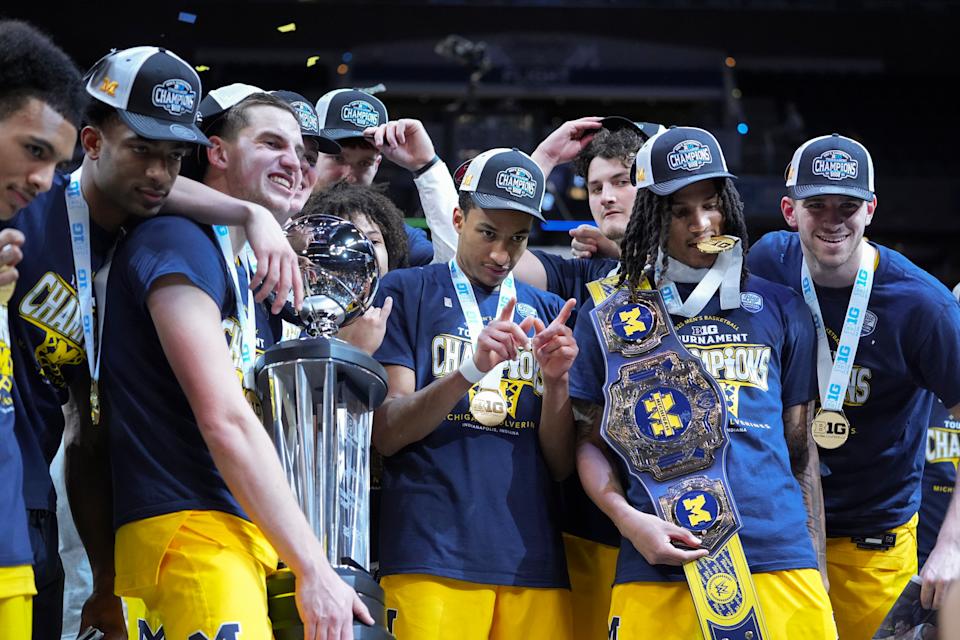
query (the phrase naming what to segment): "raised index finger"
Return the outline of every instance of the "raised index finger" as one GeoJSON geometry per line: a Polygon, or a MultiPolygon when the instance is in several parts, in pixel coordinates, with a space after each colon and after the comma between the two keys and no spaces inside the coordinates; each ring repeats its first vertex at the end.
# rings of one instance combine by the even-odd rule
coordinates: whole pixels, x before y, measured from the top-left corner
{"type": "Polygon", "coordinates": [[[516,304],[516,298],[512,296],[503,309],[498,317],[498,320],[508,321],[512,321],[514,309],[516,304]]]}
{"type": "Polygon", "coordinates": [[[566,301],[563,307],[555,318],[551,323],[551,327],[559,324],[566,324],[576,304],[576,299],[572,298],[566,301]]]}

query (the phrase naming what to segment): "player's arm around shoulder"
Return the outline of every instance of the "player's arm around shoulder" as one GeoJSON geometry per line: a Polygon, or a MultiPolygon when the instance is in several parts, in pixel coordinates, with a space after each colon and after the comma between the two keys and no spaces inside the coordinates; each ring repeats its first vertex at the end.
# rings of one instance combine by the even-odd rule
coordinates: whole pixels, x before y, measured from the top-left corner
{"type": "Polygon", "coordinates": [[[321,629],[339,638],[341,630],[351,625],[354,612],[366,622],[371,623],[368,612],[357,596],[333,571],[324,559],[324,553],[292,496],[269,438],[244,397],[222,330],[220,310],[214,300],[182,274],[160,276],[151,286],[147,298],[147,305],[165,354],[195,416],[200,431],[217,467],[230,491],[297,576],[297,604],[309,638],[321,629]]]}

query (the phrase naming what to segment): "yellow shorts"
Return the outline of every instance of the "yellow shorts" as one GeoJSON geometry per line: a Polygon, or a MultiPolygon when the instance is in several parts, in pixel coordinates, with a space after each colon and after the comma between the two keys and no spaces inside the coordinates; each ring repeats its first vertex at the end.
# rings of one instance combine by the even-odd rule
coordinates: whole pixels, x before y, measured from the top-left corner
{"type": "Polygon", "coordinates": [[[33,569],[29,564],[11,567],[0,567],[0,628],[2,640],[30,640],[32,633],[32,598],[36,593],[33,569]]]}
{"type": "MultiPolygon", "coordinates": [[[[685,640],[701,638],[700,627],[687,582],[648,582],[614,585],[609,620],[609,640],[685,640]]],[[[836,640],[837,634],[830,608],[830,603],[818,571],[813,568],[753,574],[753,578],[770,639],[779,640],[836,640]]]]}
{"type": "Polygon", "coordinates": [[[0,598],[0,628],[3,640],[31,640],[32,634],[32,595],[19,595],[0,598]]]}
{"type": "Polygon", "coordinates": [[[267,612],[266,576],[276,570],[278,556],[256,526],[235,516],[213,511],[184,511],[146,519],[125,525],[118,530],[116,539],[117,595],[141,600],[144,608],[133,621],[139,640],[198,640],[197,631],[210,640],[239,640],[242,629],[242,640],[272,640],[273,636],[267,612]]]}
{"type": "Polygon", "coordinates": [[[570,592],[566,589],[515,587],[479,584],[422,574],[402,574],[383,577],[381,584],[385,591],[389,630],[400,640],[572,640],[570,604],[570,592]]]}
{"type": "Polygon", "coordinates": [[[564,533],[563,537],[566,558],[571,586],[571,598],[573,622],[573,637],[579,639],[604,638],[607,632],[607,622],[619,548],[564,533]]]}
{"type": "Polygon", "coordinates": [[[848,538],[828,538],[826,549],[830,595],[841,640],[870,639],[897,598],[918,569],[916,532],[918,519],[916,513],[908,522],[891,530],[897,535],[895,546],[885,551],[860,549],[848,538]]]}

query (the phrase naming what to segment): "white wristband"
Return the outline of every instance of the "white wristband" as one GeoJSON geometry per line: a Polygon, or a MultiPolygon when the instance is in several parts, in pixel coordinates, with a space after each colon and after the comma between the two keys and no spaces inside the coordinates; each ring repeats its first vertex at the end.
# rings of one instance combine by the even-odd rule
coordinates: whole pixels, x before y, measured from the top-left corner
{"type": "Polygon", "coordinates": [[[486,374],[478,369],[474,361],[473,356],[468,360],[461,362],[458,372],[471,384],[475,384],[481,381],[486,374]]]}

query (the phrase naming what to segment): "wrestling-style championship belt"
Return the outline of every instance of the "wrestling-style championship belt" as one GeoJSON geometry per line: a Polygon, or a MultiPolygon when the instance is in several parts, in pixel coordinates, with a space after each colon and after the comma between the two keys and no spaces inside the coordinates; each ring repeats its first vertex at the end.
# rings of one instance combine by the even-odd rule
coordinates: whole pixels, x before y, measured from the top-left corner
{"type": "Polygon", "coordinates": [[[737,531],[742,526],[725,471],[727,408],[720,386],[678,339],[660,293],[649,289],[634,291],[613,286],[616,277],[590,284],[597,305],[590,315],[603,348],[606,363],[605,408],[601,429],[604,442],[624,460],[630,473],[643,484],[660,518],[689,530],[700,538],[709,555],[683,566],[705,640],[757,640],[768,638],[752,578],[737,531]]]}

